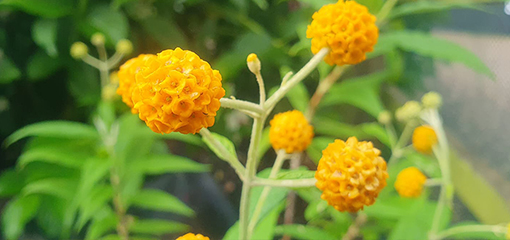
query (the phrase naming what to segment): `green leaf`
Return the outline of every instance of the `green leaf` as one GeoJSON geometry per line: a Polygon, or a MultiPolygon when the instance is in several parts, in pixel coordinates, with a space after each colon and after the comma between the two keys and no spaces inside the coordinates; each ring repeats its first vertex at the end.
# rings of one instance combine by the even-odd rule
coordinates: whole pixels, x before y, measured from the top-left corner
{"type": "Polygon", "coordinates": [[[76,228],[78,231],[82,229],[89,220],[92,219],[94,215],[101,211],[102,208],[108,206],[108,202],[112,199],[113,194],[113,190],[110,186],[104,185],[95,186],[87,195],[80,199],[80,203],[79,208],[80,212],[76,226],[76,228]]]}
{"type": "MultiPolygon", "coordinates": [[[[211,132],[212,137],[216,139],[220,144],[224,146],[229,153],[237,158],[237,155],[235,149],[235,145],[227,138],[223,136],[216,133],[211,132]]],[[[206,138],[202,138],[202,139],[211,150],[221,159],[228,161],[229,157],[228,156],[224,156],[221,151],[214,146],[214,144],[207,139],[206,138]]]]}
{"type": "Polygon", "coordinates": [[[311,5],[313,9],[317,10],[321,8],[321,7],[325,5],[330,4],[337,2],[338,1],[332,0],[299,0],[299,2],[301,2],[311,5]]]}
{"type": "Polygon", "coordinates": [[[199,136],[190,134],[184,134],[176,132],[173,132],[169,134],[159,134],[153,133],[155,134],[159,137],[163,139],[177,140],[186,143],[191,144],[197,146],[204,146],[204,144],[199,136]]]}
{"type": "Polygon", "coordinates": [[[25,177],[25,183],[34,182],[43,179],[51,178],[74,179],[79,179],[80,173],[77,169],[74,169],[66,167],[45,162],[34,162],[28,165],[20,170],[20,174],[25,177]]]}
{"type": "Polygon", "coordinates": [[[166,192],[160,190],[152,189],[144,189],[140,193],[133,197],[132,201],[132,205],[142,208],[158,211],[163,211],[175,213],[190,217],[194,215],[194,211],[182,202],[176,197],[166,192]]]}
{"type": "Polygon", "coordinates": [[[60,138],[69,139],[85,139],[96,140],[100,137],[94,127],[84,124],[75,122],[63,121],[47,121],[33,124],[26,126],[18,130],[9,136],[4,143],[6,147],[17,141],[23,138],[31,136],[48,137],[60,138]]]}
{"type": "Polygon", "coordinates": [[[450,62],[461,63],[479,73],[487,76],[494,80],[495,76],[491,69],[477,56],[475,54],[453,42],[435,37],[427,33],[412,31],[395,31],[384,34],[379,37],[378,43],[375,47],[376,51],[381,45],[384,51],[391,51],[397,48],[406,51],[433,58],[450,62]]]}
{"type": "MultiPolygon", "coordinates": [[[[492,231],[488,231],[472,232],[473,231],[465,232],[460,231],[456,234],[451,235],[447,238],[450,239],[474,239],[495,240],[499,240],[503,239],[503,234],[499,235],[494,235],[496,234],[492,231]]],[[[478,223],[474,222],[462,222],[460,223],[455,225],[450,228],[452,228],[465,226],[469,226],[471,230],[475,230],[474,229],[479,226],[482,227],[486,229],[487,225],[482,225],[478,223]]]]}
{"type": "Polygon", "coordinates": [[[288,225],[282,225],[276,226],[275,231],[276,235],[288,235],[296,239],[315,240],[319,239],[324,240],[333,240],[338,238],[321,229],[316,227],[304,225],[294,224],[290,224],[288,225]]]}
{"type": "Polygon", "coordinates": [[[59,58],[53,58],[49,56],[43,51],[39,50],[32,56],[28,62],[27,69],[27,73],[29,81],[37,81],[46,78],[54,73],[60,69],[63,65],[59,58]]]}
{"type": "Polygon", "coordinates": [[[321,216],[324,212],[325,213],[329,206],[327,202],[319,198],[315,200],[309,203],[309,204],[306,208],[304,214],[306,220],[309,221],[310,221],[321,216]]]}
{"type": "Polygon", "coordinates": [[[410,2],[402,4],[394,8],[389,15],[387,19],[391,19],[409,15],[414,15],[419,14],[439,12],[455,8],[463,8],[480,9],[471,3],[449,2],[444,2],[438,1],[434,2],[430,1],[417,1],[415,2],[410,2]]]}
{"type": "Polygon", "coordinates": [[[14,63],[6,56],[3,53],[0,48],[0,84],[6,84],[18,79],[21,77],[21,73],[14,63]]]}
{"type": "Polygon", "coordinates": [[[56,164],[71,168],[80,168],[88,158],[92,157],[95,153],[91,151],[88,147],[81,144],[77,144],[73,142],[69,142],[68,140],[50,142],[52,141],[44,141],[44,143],[38,144],[42,140],[36,139],[40,141],[32,141],[29,148],[19,157],[17,165],[22,168],[30,163],[38,161],[56,164]]]}
{"type": "Polygon", "coordinates": [[[56,43],[57,39],[57,21],[52,19],[38,19],[32,26],[32,38],[37,45],[45,50],[47,54],[51,57],[56,57],[58,54],[56,43]]]}
{"type": "Polygon", "coordinates": [[[210,167],[207,165],[198,163],[190,159],[184,157],[168,154],[163,155],[155,155],[146,157],[130,164],[130,168],[134,171],[137,171],[144,174],[154,175],[167,173],[186,172],[206,172],[210,170],[210,167]]]}
{"type": "Polygon", "coordinates": [[[332,86],[321,102],[320,106],[328,106],[345,103],[358,107],[376,118],[384,109],[379,94],[380,84],[387,78],[387,72],[379,72],[373,74],[343,81],[332,86]]]}
{"type": "Polygon", "coordinates": [[[294,108],[302,112],[305,112],[308,106],[309,100],[309,95],[308,91],[303,83],[299,83],[289,91],[287,95],[286,95],[290,102],[293,108],[294,108]]]}
{"type": "MultiPolygon", "coordinates": [[[[281,203],[270,212],[263,217],[261,219],[257,225],[255,229],[253,234],[252,239],[274,239],[274,231],[280,214],[283,209],[283,203],[281,203]]],[[[239,240],[239,222],[237,222],[232,226],[231,226],[223,238],[223,240],[239,240]]]]}
{"type": "Polygon", "coordinates": [[[88,227],[86,235],[85,240],[96,240],[98,239],[107,232],[115,229],[117,225],[118,221],[118,217],[116,215],[110,207],[105,206],[96,214],[90,226],[88,227]]]}
{"type": "Polygon", "coordinates": [[[379,13],[380,10],[384,4],[383,0],[355,0],[362,5],[366,6],[369,10],[369,12],[375,15],[375,14],[379,13]]]}
{"type": "MultiPolygon", "coordinates": [[[[391,219],[394,220],[398,220],[407,215],[409,210],[414,205],[417,200],[416,199],[404,198],[395,194],[393,194],[387,197],[378,198],[374,204],[370,206],[364,208],[363,212],[368,216],[386,221],[391,219]]],[[[386,186],[388,187],[394,187],[393,186],[386,186]]]]}
{"type": "Polygon", "coordinates": [[[129,2],[136,1],[134,0],[114,0],[113,2],[113,6],[117,9],[123,5],[129,2]]]}
{"type": "Polygon", "coordinates": [[[70,92],[76,100],[78,106],[89,106],[97,104],[101,98],[100,94],[101,92],[99,77],[96,69],[82,62],[74,61],[69,63],[68,74],[68,87],[70,92]]]}
{"type": "Polygon", "coordinates": [[[317,164],[322,156],[322,151],[327,147],[329,143],[333,143],[335,139],[334,138],[324,137],[315,137],[310,145],[307,149],[307,153],[312,160],[317,164]]]}
{"type": "MultiPolygon", "coordinates": [[[[285,200],[289,190],[284,188],[271,188],[264,204],[260,212],[259,219],[259,223],[268,214],[276,208],[285,200]]],[[[253,213],[259,200],[261,194],[264,188],[265,187],[259,186],[261,187],[254,187],[251,194],[250,199],[250,217],[253,213]]],[[[258,177],[267,178],[270,173],[270,169],[266,169],[258,173],[258,177]]]]}
{"type": "Polygon", "coordinates": [[[84,23],[79,27],[83,32],[90,36],[96,32],[100,32],[104,34],[106,38],[109,43],[114,44],[120,40],[127,38],[128,34],[129,27],[127,18],[121,11],[117,11],[113,8],[108,5],[104,4],[99,4],[94,7],[86,17],[84,23]]]}
{"type": "Polygon", "coordinates": [[[390,142],[389,137],[384,127],[377,123],[367,123],[361,125],[361,130],[365,133],[376,138],[382,143],[389,147],[391,147],[391,143],[390,142]]]}
{"type": "Polygon", "coordinates": [[[22,193],[25,196],[33,194],[45,194],[65,199],[70,199],[73,195],[75,191],[77,183],[69,179],[53,178],[47,178],[49,179],[44,179],[32,182],[28,184],[23,188],[22,193]]]}
{"type": "Polygon", "coordinates": [[[263,130],[260,142],[258,148],[258,158],[256,159],[260,160],[271,147],[270,141],[269,138],[270,127],[267,127],[263,130]]]}
{"type": "Polygon", "coordinates": [[[40,206],[37,213],[36,219],[38,226],[43,230],[46,237],[54,239],[58,239],[61,235],[63,231],[63,219],[66,207],[68,208],[69,202],[63,199],[58,198],[44,195],[40,196],[41,201],[40,206]]]}
{"type": "Polygon", "coordinates": [[[314,178],[315,174],[316,171],[309,170],[305,169],[297,169],[295,170],[283,171],[279,173],[278,172],[277,179],[305,179],[314,178]]]}
{"type": "Polygon", "coordinates": [[[153,219],[145,219],[141,220],[136,220],[130,229],[130,232],[142,234],[147,234],[160,235],[174,233],[181,233],[189,230],[189,226],[185,224],[173,221],[153,219]]]}
{"type": "Polygon", "coordinates": [[[268,8],[268,4],[267,0],[252,0],[260,9],[265,10],[268,8]]]}
{"type": "Polygon", "coordinates": [[[479,221],[485,224],[496,224],[504,222],[510,222],[510,212],[508,204],[492,185],[491,185],[476,172],[470,164],[456,156],[455,154],[451,154],[451,175],[456,194],[479,221]]]}
{"type": "MultiPolygon", "coordinates": [[[[410,207],[406,213],[406,215],[401,218],[396,225],[389,235],[388,240],[412,239],[428,239],[428,234],[430,230],[432,224],[435,211],[438,203],[428,201],[424,196],[414,201],[413,205],[410,207]]],[[[443,214],[440,219],[440,230],[444,229],[449,223],[451,215],[451,211],[446,207],[443,212],[443,214]]]]}
{"type": "Polygon", "coordinates": [[[70,0],[47,0],[43,1],[39,0],[4,0],[0,2],[0,6],[9,6],[17,8],[26,12],[30,14],[36,15],[48,18],[56,18],[61,17],[67,15],[71,13],[73,9],[74,1],[70,0]]]}
{"type": "Polygon", "coordinates": [[[146,32],[153,38],[157,41],[162,48],[173,48],[177,47],[186,48],[188,42],[186,37],[184,33],[180,29],[178,25],[174,22],[172,18],[166,18],[159,15],[155,15],[144,19],[140,22],[146,32]]]}
{"type": "Polygon", "coordinates": [[[8,240],[14,240],[19,238],[23,232],[25,226],[31,219],[35,217],[40,203],[39,197],[35,195],[25,196],[16,198],[10,201],[6,206],[3,211],[2,218],[2,225],[3,233],[4,237],[8,240]]]}
{"type": "Polygon", "coordinates": [[[13,169],[8,169],[3,172],[0,176],[0,197],[7,197],[12,196],[19,193],[23,187],[23,179],[18,172],[13,169]]]}

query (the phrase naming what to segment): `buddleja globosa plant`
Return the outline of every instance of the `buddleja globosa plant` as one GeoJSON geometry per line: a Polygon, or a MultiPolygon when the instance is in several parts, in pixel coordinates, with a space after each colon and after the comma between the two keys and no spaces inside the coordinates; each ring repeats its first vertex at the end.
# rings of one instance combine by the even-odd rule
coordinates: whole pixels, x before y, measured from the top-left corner
{"type": "MultiPolygon", "coordinates": [[[[239,222],[230,229],[224,239],[272,239],[275,222],[282,208],[281,204],[266,204],[272,188],[282,188],[285,195],[288,188],[300,191],[306,189],[319,189],[321,199],[338,212],[356,213],[375,203],[380,193],[387,185],[389,177],[386,161],[380,156],[381,152],[371,142],[360,141],[354,136],[345,140],[337,139],[327,145],[318,163],[317,172],[300,169],[281,170],[284,161],[300,155],[310,144],[314,136],[313,129],[309,122],[313,116],[320,100],[347,67],[365,61],[367,53],[373,51],[379,35],[378,23],[383,22],[397,1],[388,1],[381,9],[377,20],[366,7],[354,1],[341,1],[327,5],[315,13],[306,34],[312,43],[311,51],[315,54],[305,66],[295,73],[289,73],[283,78],[279,87],[271,96],[267,97],[261,70],[261,62],[255,53],[247,56],[248,69],[254,74],[259,86],[260,99],[258,103],[247,102],[234,97],[222,98],[225,94],[221,82],[221,74],[192,52],[178,48],[174,50],[165,50],[155,56],[143,55],[129,61],[121,67],[119,95],[121,94],[124,102],[155,132],[164,134],[173,132],[201,134],[204,141],[217,156],[230,164],[243,182],[239,213],[239,222]],[[269,140],[277,155],[273,167],[267,171],[257,172],[260,160],[259,152],[264,126],[276,104],[293,88],[306,78],[323,60],[330,65],[337,65],[330,76],[320,83],[305,114],[296,110],[276,114],[270,122],[269,140]],[[213,125],[219,106],[243,112],[254,120],[245,165],[240,162],[234,146],[227,138],[211,132],[206,128],[213,125]]],[[[436,106],[422,113],[420,104],[409,103],[397,112],[397,118],[409,123],[399,139],[390,125],[391,114],[383,112],[379,120],[386,125],[388,140],[395,154],[400,155],[411,128],[420,114],[424,122],[431,125],[418,128],[413,137],[413,144],[418,152],[435,152],[441,166],[442,178],[430,180],[416,168],[407,168],[400,173],[395,183],[396,190],[403,197],[416,197],[420,195],[424,185],[440,185],[442,190],[429,235],[430,239],[442,239],[456,234],[485,231],[499,234],[507,231],[505,227],[480,225],[474,228],[460,227],[443,230],[442,218],[446,204],[451,204],[453,189],[449,179],[448,148],[436,106]],[[431,136],[433,132],[440,132],[438,140],[431,136]],[[434,141],[439,143],[437,148],[434,141]]],[[[294,232],[297,237],[311,239],[355,238],[366,219],[366,214],[359,214],[350,227],[343,230],[332,229],[325,231],[315,228],[303,228],[294,232]],[[309,237],[299,236],[307,232],[309,237]]],[[[209,239],[199,234],[188,233],[179,240],[209,239]]],[[[288,228],[279,228],[279,233],[293,235],[293,231],[288,228]]]]}

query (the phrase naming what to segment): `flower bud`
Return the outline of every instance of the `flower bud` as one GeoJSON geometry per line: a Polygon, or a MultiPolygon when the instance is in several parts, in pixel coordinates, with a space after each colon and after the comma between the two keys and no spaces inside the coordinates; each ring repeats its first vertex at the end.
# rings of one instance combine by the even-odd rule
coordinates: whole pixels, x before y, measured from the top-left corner
{"type": "Polygon", "coordinates": [[[126,55],[130,54],[133,50],[133,46],[131,41],[126,39],[122,39],[118,41],[116,45],[116,51],[122,54],[126,55]]]}
{"type": "Polygon", "coordinates": [[[118,84],[119,82],[118,72],[117,71],[113,71],[115,72],[110,73],[109,79],[111,84],[118,84]]]}
{"type": "Polygon", "coordinates": [[[397,120],[403,122],[407,122],[414,119],[418,117],[421,111],[421,107],[419,103],[415,101],[408,101],[401,107],[396,110],[395,116],[397,120]]]}
{"type": "Polygon", "coordinates": [[[422,102],[424,107],[427,108],[435,109],[439,108],[442,104],[442,98],[440,94],[436,92],[432,91],[427,93],[422,97],[422,102]]]}
{"type": "Polygon", "coordinates": [[[114,100],[117,96],[116,92],[117,90],[117,86],[112,84],[108,84],[102,88],[102,99],[106,101],[110,101],[114,100]]]}
{"type": "Polygon", "coordinates": [[[105,37],[102,33],[96,32],[98,33],[94,33],[91,38],[91,43],[96,46],[104,45],[105,43],[105,37]]]}
{"type": "Polygon", "coordinates": [[[378,116],[378,122],[382,124],[389,124],[391,121],[391,113],[388,111],[385,111],[381,112],[378,116]]]}
{"type": "Polygon", "coordinates": [[[256,54],[254,53],[252,53],[248,55],[247,60],[247,64],[250,71],[255,74],[260,74],[261,67],[261,63],[256,54]]]}
{"type": "Polygon", "coordinates": [[[81,59],[87,55],[88,51],[88,47],[82,42],[76,42],[74,43],[73,43],[70,49],[70,54],[73,58],[77,59],[81,59]]]}

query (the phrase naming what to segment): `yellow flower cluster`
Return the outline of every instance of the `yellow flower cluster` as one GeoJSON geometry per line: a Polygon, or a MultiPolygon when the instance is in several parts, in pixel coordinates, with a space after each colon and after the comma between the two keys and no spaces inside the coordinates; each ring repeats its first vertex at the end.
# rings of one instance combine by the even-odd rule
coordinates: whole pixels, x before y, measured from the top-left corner
{"type": "Polygon", "coordinates": [[[415,198],[420,196],[427,178],[418,168],[414,167],[408,167],[400,172],[398,175],[394,186],[400,196],[410,198],[415,198]]]}
{"type": "Polygon", "coordinates": [[[220,74],[217,70],[213,70],[208,63],[202,60],[193,52],[177,48],[173,50],[165,50],[155,56],[151,55],[142,55],[125,63],[119,72],[120,87],[118,93],[122,95],[124,102],[133,108],[133,112],[138,114],[154,132],[161,133],[180,132],[186,134],[199,132],[201,128],[213,126],[215,119],[216,113],[220,107],[220,99],[226,94],[222,86],[222,79],[220,74]]]}
{"type": "Polygon", "coordinates": [[[425,154],[431,154],[433,149],[433,146],[437,144],[438,141],[437,136],[433,128],[427,125],[423,125],[416,128],[415,129],[412,136],[412,144],[415,149],[419,152],[425,154]]]}
{"type": "Polygon", "coordinates": [[[137,113],[137,110],[133,108],[134,105],[132,99],[132,93],[134,88],[136,84],[136,74],[144,67],[146,62],[157,57],[156,55],[148,54],[142,54],[137,57],[129,60],[121,66],[118,72],[119,86],[116,93],[122,96],[122,101],[131,108],[133,113],[137,113]],[[119,80],[122,79],[122,81],[119,80]]]}
{"type": "Polygon", "coordinates": [[[375,23],[376,17],[369,13],[368,9],[354,1],[349,1],[339,0],[337,3],[324,6],[312,16],[313,20],[307,30],[307,37],[312,39],[312,46],[311,50],[315,54],[323,48],[329,48],[330,52],[325,58],[326,63],[333,65],[356,64],[366,60],[366,53],[373,51],[373,48],[377,41],[379,33],[375,23]]]}
{"type": "Polygon", "coordinates": [[[327,148],[323,151],[315,176],[317,180],[316,186],[322,191],[321,198],[327,201],[332,206],[339,211],[344,211],[355,212],[373,204],[380,191],[387,185],[386,180],[388,176],[386,162],[380,156],[380,150],[374,148],[372,143],[364,141],[360,142],[354,137],[350,137],[346,142],[337,139],[334,143],[329,144],[327,148]]]}
{"type": "Polygon", "coordinates": [[[308,122],[304,115],[300,111],[295,110],[277,114],[270,122],[270,131],[269,136],[272,147],[276,150],[284,149],[288,153],[301,152],[305,150],[311,142],[314,135],[313,128],[308,122]]]}
{"type": "Polygon", "coordinates": [[[196,234],[196,235],[192,233],[188,233],[176,239],[177,240],[209,240],[209,237],[206,237],[200,234],[196,234]]]}

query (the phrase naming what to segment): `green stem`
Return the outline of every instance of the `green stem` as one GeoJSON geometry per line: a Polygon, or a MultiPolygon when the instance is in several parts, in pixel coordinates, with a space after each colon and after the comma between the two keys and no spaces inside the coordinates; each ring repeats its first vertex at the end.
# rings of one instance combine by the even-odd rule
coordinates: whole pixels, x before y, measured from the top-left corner
{"type": "Polygon", "coordinates": [[[405,126],[403,131],[400,137],[395,145],[392,150],[392,155],[389,160],[388,163],[388,168],[394,165],[400,157],[401,156],[402,146],[408,142],[411,136],[415,126],[415,121],[409,121],[405,126]]]}
{"type": "Polygon", "coordinates": [[[270,112],[279,101],[296,85],[300,82],[311,73],[329,52],[329,49],[325,48],[320,50],[317,54],[313,56],[307,64],[294,75],[283,85],[267,100],[265,106],[264,104],[264,109],[269,110],[266,112],[270,112]]]}
{"type": "Polygon", "coordinates": [[[279,180],[260,178],[255,178],[252,183],[253,186],[265,186],[278,187],[295,188],[299,188],[310,187],[315,186],[315,184],[317,180],[315,178],[301,179],[289,179],[279,180]]]}
{"type": "Polygon", "coordinates": [[[245,180],[243,181],[243,185],[240,206],[239,232],[241,240],[248,240],[251,238],[248,234],[249,209],[251,192],[252,188],[252,181],[256,178],[257,162],[257,152],[261,137],[266,116],[265,115],[254,119],[250,144],[248,151],[247,164],[246,162],[245,180]]]}
{"type": "Polygon", "coordinates": [[[108,69],[112,69],[113,68],[121,61],[124,56],[124,54],[117,52],[115,52],[113,56],[109,58],[106,62],[107,62],[107,65],[108,69]]]}
{"type": "Polygon", "coordinates": [[[380,10],[376,17],[377,17],[376,24],[379,25],[384,22],[387,17],[391,11],[398,1],[399,0],[387,0],[383,6],[380,10]]]}
{"type": "MultiPolygon", "coordinates": [[[[271,190],[271,187],[267,186],[262,190],[262,191],[254,211],[251,218],[250,222],[248,226],[248,235],[250,236],[252,235],[257,224],[263,207],[266,200],[271,190]]],[[[277,157],[275,161],[272,169],[268,178],[271,179],[277,178],[276,177],[288,155],[285,152],[285,150],[279,150],[277,154],[277,157]]]]}
{"type": "Polygon", "coordinates": [[[335,82],[341,77],[344,72],[349,66],[350,65],[344,65],[342,66],[337,66],[321,81],[320,81],[318,86],[315,92],[310,100],[308,108],[306,114],[306,118],[310,121],[311,121],[320,102],[324,96],[335,82]]]}
{"type": "Polygon", "coordinates": [[[442,185],[443,181],[442,179],[435,178],[433,179],[427,179],[424,185],[430,187],[434,186],[438,186],[442,185]]]}
{"type": "Polygon", "coordinates": [[[499,234],[503,234],[507,232],[507,228],[503,226],[495,225],[462,225],[464,226],[459,226],[453,227],[443,231],[436,235],[434,239],[438,240],[443,239],[463,233],[489,232],[491,232],[495,234],[495,235],[499,234]]]}
{"type": "Polygon", "coordinates": [[[220,99],[221,107],[239,110],[240,111],[247,111],[255,113],[260,117],[264,112],[264,110],[260,105],[256,104],[246,101],[234,99],[225,98],[221,98],[223,99],[220,99]]]}

